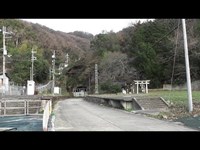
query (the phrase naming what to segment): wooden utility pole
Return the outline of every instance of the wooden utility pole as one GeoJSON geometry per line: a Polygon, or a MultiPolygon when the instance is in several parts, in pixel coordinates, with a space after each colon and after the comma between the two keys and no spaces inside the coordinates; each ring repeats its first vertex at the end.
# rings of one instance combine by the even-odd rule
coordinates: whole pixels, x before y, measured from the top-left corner
{"type": "Polygon", "coordinates": [[[99,93],[98,88],[98,66],[99,65],[95,64],[95,94],[98,94],[99,93]]]}

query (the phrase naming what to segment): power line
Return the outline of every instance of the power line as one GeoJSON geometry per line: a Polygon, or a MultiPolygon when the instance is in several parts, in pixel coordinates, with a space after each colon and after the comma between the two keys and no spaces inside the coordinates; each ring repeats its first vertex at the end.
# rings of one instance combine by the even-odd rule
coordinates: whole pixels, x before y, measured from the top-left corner
{"type": "Polygon", "coordinates": [[[171,84],[171,91],[172,89],[173,80],[175,67],[176,59],[177,49],[178,45],[177,47],[178,43],[178,34],[179,36],[178,31],[179,33],[180,20],[178,22],[177,34],[176,37],[175,49],[174,54],[174,58],[172,71],[171,84]]]}
{"type": "Polygon", "coordinates": [[[161,38],[154,43],[153,46],[154,46],[162,40],[169,35],[178,28],[179,28],[180,24],[179,23],[176,27],[171,30],[161,38]]]}
{"type": "MultiPolygon", "coordinates": [[[[152,47],[154,46],[162,40],[169,35],[174,31],[180,27],[178,26],[182,25],[179,23],[176,27],[171,30],[166,34],[154,43],[152,47]]],[[[186,22],[191,22],[193,20],[189,20],[186,22]]]]}

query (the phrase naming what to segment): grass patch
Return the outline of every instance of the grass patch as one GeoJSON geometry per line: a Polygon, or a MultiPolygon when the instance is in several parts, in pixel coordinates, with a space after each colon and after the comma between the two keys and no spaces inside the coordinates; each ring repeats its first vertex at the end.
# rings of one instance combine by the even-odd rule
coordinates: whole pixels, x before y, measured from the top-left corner
{"type": "MultiPolygon", "coordinates": [[[[187,91],[171,91],[157,90],[159,91],[153,90],[155,91],[151,91],[147,94],[141,94],[144,96],[155,96],[162,97],[166,100],[174,103],[175,104],[180,105],[184,105],[188,103],[188,98],[187,91]]],[[[200,91],[192,91],[192,97],[193,101],[200,102],[200,91]]]]}
{"type": "MultiPolygon", "coordinates": [[[[148,94],[143,93],[135,94],[127,94],[125,95],[121,93],[115,94],[102,94],[97,96],[104,97],[117,97],[115,98],[119,97],[128,96],[137,97],[135,98],[140,97],[162,97],[167,101],[169,101],[173,103],[174,104],[183,105],[187,105],[188,101],[187,92],[186,90],[182,91],[171,91],[156,89],[150,89],[148,94]]],[[[193,102],[200,102],[200,91],[192,91],[192,96],[193,102]]]]}

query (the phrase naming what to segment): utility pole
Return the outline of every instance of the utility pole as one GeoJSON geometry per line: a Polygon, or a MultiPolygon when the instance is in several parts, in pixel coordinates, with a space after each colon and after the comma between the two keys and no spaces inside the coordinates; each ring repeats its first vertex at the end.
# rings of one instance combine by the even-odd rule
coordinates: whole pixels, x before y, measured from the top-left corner
{"type": "Polygon", "coordinates": [[[64,67],[68,67],[69,63],[69,54],[67,52],[66,57],[66,59],[64,67]]]}
{"type": "Polygon", "coordinates": [[[90,71],[89,73],[89,77],[88,90],[88,94],[90,94],[90,85],[91,87],[90,82],[91,82],[90,79],[90,71]]]}
{"type": "Polygon", "coordinates": [[[185,58],[186,69],[187,83],[188,98],[188,102],[189,112],[192,112],[193,111],[192,96],[191,85],[190,72],[189,61],[188,50],[187,37],[186,30],[185,19],[182,19],[183,32],[184,38],[184,42],[185,58]]]}
{"type": "Polygon", "coordinates": [[[31,54],[32,52],[31,60],[32,64],[31,69],[30,73],[31,72],[30,76],[30,80],[33,81],[34,69],[34,60],[36,60],[36,57],[33,55],[37,52],[35,50],[34,52],[32,48],[31,54]]]}
{"type": "Polygon", "coordinates": [[[55,79],[55,49],[54,52],[52,56],[52,94],[54,95],[55,79]]]}
{"type": "Polygon", "coordinates": [[[2,93],[4,96],[5,92],[5,55],[7,55],[7,52],[5,42],[5,35],[6,27],[3,26],[3,30],[2,28],[3,34],[3,91],[2,93]]]}
{"type": "Polygon", "coordinates": [[[95,64],[95,94],[99,94],[98,89],[98,66],[99,65],[95,64]]]}
{"type": "Polygon", "coordinates": [[[49,72],[49,80],[53,79],[51,78],[52,70],[50,67],[49,72]]]}
{"type": "Polygon", "coordinates": [[[12,34],[12,32],[6,32],[6,27],[3,26],[2,28],[3,38],[3,86],[2,95],[6,94],[5,93],[6,88],[5,79],[5,72],[6,74],[5,65],[5,57],[7,54],[6,43],[5,45],[6,34],[12,34]]]}

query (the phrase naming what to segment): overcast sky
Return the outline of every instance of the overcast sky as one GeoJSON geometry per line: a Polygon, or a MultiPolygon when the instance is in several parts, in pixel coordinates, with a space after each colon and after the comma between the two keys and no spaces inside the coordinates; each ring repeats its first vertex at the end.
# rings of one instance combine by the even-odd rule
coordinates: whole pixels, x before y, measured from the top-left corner
{"type": "Polygon", "coordinates": [[[112,30],[113,32],[117,32],[125,28],[138,21],[139,20],[141,20],[141,22],[148,20],[146,19],[22,19],[29,22],[36,23],[43,25],[50,28],[54,30],[60,30],[58,31],[68,32],[81,31],[91,33],[94,35],[101,33],[102,33],[103,30],[108,32],[112,30]]]}

